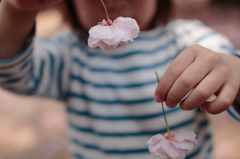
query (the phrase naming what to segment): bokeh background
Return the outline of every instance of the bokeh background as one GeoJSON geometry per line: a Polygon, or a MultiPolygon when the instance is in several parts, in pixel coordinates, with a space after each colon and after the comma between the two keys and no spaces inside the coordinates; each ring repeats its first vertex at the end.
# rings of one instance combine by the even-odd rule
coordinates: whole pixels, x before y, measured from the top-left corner
{"type": "MultiPolygon", "coordinates": [[[[21,96],[14,94],[0,88],[0,159],[69,159],[68,147],[67,128],[64,104],[61,102],[39,97],[31,97],[21,96]]],[[[198,19],[203,21],[207,25],[209,25],[229,38],[236,48],[240,50],[240,7],[238,0],[222,0],[221,4],[212,3],[211,0],[172,0],[173,7],[172,18],[198,19]],[[230,3],[231,2],[238,2],[236,3],[230,3]]],[[[239,134],[240,130],[240,123],[231,117],[226,111],[218,115],[209,115],[215,145],[214,152],[215,159],[240,159],[240,138],[239,134]]],[[[41,11],[37,17],[37,37],[47,37],[57,32],[67,31],[69,27],[66,21],[66,19],[61,16],[60,11],[62,7],[62,3],[56,6],[47,8],[41,11]]]]}

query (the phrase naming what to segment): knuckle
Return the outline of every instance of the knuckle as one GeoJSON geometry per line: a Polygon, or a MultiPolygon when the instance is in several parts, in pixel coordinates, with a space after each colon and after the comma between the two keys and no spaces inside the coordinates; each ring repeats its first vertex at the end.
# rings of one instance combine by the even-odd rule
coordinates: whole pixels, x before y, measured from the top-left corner
{"type": "Polygon", "coordinates": [[[212,63],[216,63],[214,64],[222,62],[222,60],[220,56],[216,53],[212,52],[208,53],[207,54],[207,62],[212,63]]]}
{"type": "Polygon", "coordinates": [[[229,69],[226,67],[220,67],[219,69],[220,73],[227,76],[229,73],[229,69]]]}
{"type": "Polygon", "coordinates": [[[208,99],[211,95],[211,93],[209,89],[207,88],[202,88],[200,89],[199,89],[197,93],[200,99],[208,99]]]}
{"type": "Polygon", "coordinates": [[[170,76],[174,76],[174,75],[178,74],[179,70],[179,67],[175,65],[172,65],[170,68],[169,66],[168,73],[170,76]]]}
{"type": "Polygon", "coordinates": [[[192,45],[186,48],[187,51],[192,52],[197,52],[198,51],[200,46],[196,44],[195,44],[193,45],[192,45]]]}
{"type": "Polygon", "coordinates": [[[157,92],[159,93],[164,92],[164,93],[168,91],[168,89],[166,85],[159,84],[157,88],[157,92]]]}
{"type": "Polygon", "coordinates": [[[180,84],[185,88],[189,88],[191,86],[192,82],[192,77],[188,75],[187,76],[183,76],[180,78],[179,79],[180,84]]]}
{"type": "Polygon", "coordinates": [[[175,104],[179,103],[178,102],[178,98],[173,94],[168,94],[167,99],[168,103],[175,104]]]}

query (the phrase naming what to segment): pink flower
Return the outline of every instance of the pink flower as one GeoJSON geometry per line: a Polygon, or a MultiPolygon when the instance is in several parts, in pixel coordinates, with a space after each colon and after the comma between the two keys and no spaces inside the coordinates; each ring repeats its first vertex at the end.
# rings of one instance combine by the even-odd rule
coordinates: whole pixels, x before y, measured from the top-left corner
{"type": "Polygon", "coordinates": [[[188,132],[182,131],[175,134],[169,136],[168,133],[165,136],[161,134],[158,134],[154,136],[147,142],[149,150],[152,154],[163,159],[182,159],[186,157],[186,153],[191,151],[193,147],[197,142],[196,138],[196,134],[192,131],[188,132]]]}
{"type": "Polygon", "coordinates": [[[113,51],[120,44],[124,45],[122,46],[127,46],[129,41],[133,42],[133,38],[137,37],[140,31],[139,27],[136,21],[137,20],[135,20],[131,18],[127,18],[119,17],[112,22],[108,20],[108,23],[104,20],[96,26],[92,27],[89,32],[90,36],[89,35],[88,43],[89,47],[93,48],[98,46],[99,47],[104,50],[104,49],[108,49],[109,51],[113,51]]]}

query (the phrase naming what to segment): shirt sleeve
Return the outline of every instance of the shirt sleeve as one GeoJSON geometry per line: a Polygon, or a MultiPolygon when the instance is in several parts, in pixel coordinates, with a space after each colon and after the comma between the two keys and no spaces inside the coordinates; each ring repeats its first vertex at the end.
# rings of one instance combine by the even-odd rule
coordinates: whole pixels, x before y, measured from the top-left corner
{"type": "Polygon", "coordinates": [[[235,110],[233,106],[230,106],[227,110],[227,112],[237,120],[240,121],[240,114],[235,110]]]}
{"type": "MultiPolygon", "coordinates": [[[[201,22],[197,20],[174,20],[170,22],[168,26],[170,31],[174,34],[176,41],[177,46],[179,50],[179,53],[185,49],[187,47],[192,45],[197,44],[204,47],[209,49],[217,53],[223,53],[235,55],[239,57],[240,57],[240,51],[237,51],[231,43],[226,37],[210,28],[206,26],[201,22]]],[[[236,119],[240,121],[240,117],[239,113],[235,110],[233,106],[230,106],[227,110],[228,113],[236,119]]]]}
{"type": "Polygon", "coordinates": [[[212,29],[212,28],[208,27],[201,22],[197,20],[174,20],[170,22],[168,26],[169,30],[171,30],[175,37],[176,41],[176,43],[180,51],[181,51],[187,47],[192,45],[197,44],[218,53],[224,53],[237,55],[239,56],[240,54],[226,37],[212,29]]]}
{"type": "Polygon", "coordinates": [[[28,45],[25,50],[16,56],[11,59],[4,60],[0,60],[0,86],[6,89],[20,94],[33,95],[49,96],[50,97],[59,99],[64,97],[68,88],[69,73],[70,63],[70,53],[69,40],[56,36],[49,39],[43,39],[37,40],[34,38],[30,38],[28,45]]]}

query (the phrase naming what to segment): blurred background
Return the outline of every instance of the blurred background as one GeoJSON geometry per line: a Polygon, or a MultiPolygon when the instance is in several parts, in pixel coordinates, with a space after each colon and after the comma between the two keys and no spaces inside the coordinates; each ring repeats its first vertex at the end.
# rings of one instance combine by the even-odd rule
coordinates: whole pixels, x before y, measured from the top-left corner
{"type": "MultiPolygon", "coordinates": [[[[28,97],[16,95],[7,91],[0,89],[0,159],[69,159],[68,154],[68,149],[67,128],[64,104],[60,102],[49,99],[36,97],[28,97]]],[[[219,32],[220,32],[229,38],[236,48],[240,50],[240,0],[172,0],[173,7],[172,18],[199,19],[219,32]]],[[[231,117],[228,113],[225,112],[218,115],[209,115],[215,144],[214,153],[216,159],[240,159],[240,153],[239,149],[240,145],[240,138],[238,134],[240,131],[240,123],[231,117]]],[[[46,37],[58,32],[67,31],[69,27],[65,18],[60,15],[60,9],[62,12],[62,4],[58,4],[57,6],[47,8],[41,11],[37,17],[37,37],[46,37]]]]}

